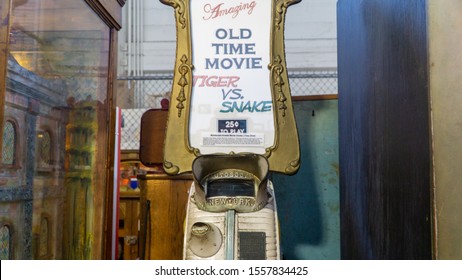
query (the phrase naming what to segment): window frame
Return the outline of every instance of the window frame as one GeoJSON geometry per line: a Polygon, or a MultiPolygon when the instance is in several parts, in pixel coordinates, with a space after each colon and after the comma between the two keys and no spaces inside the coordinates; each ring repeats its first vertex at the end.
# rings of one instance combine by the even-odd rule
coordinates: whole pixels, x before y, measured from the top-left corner
{"type": "Polygon", "coordinates": [[[52,259],[53,256],[52,251],[52,227],[53,229],[52,223],[53,223],[52,219],[50,215],[46,213],[42,213],[40,220],[40,233],[37,239],[37,259],[45,260],[48,259],[52,259]],[[42,255],[41,253],[41,249],[42,249],[41,245],[42,238],[45,238],[41,235],[42,233],[42,223],[45,219],[47,223],[46,225],[47,227],[46,238],[47,242],[46,243],[46,253],[42,255]]]}
{"type": "Polygon", "coordinates": [[[4,122],[2,122],[2,135],[1,139],[2,147],[1,151],[3,152],[3,135],[6,123],[11,123],[14,130],[14,134],[13,153],[13,163],[11,164],[7,164],[3,162],[3,156],[1,157],[0,164],[0,168],[11,169],[19,169],[21,168],[20,164],[19,155],[19,148],[20,138],[19,127],[18,123],[14,118],[6,117],[4,122]]]}
{"type": "Polygon", "coordinates": [[[37,140],[36,138],[37,143],[36,150],[36,170],[38,171],[45,172],[52,171],[55,163],[54,142],[54,135],[51,130],[47,128],[42,128],[44,129],[37,130],[36,134],[37,140]],[[49,138],[49,149],[48,153],[49,161],[47,162],[43,159],[42,142],[39,138],[40,134],[44,135],[48,134],[49,138]]]}
{"type": "Polygon", "coordinates": [[[4,227],[8,228],[9,232],[9,242],[8,247],[9,245],[8,251],[9,249],[8,256],[8,260],[13,260],[14,258],[14,250],[13,246],[14,236],[14,229],[11,223],[7,221],[3,221],[1,222],[0,223],[0,229],[4,227]]]}

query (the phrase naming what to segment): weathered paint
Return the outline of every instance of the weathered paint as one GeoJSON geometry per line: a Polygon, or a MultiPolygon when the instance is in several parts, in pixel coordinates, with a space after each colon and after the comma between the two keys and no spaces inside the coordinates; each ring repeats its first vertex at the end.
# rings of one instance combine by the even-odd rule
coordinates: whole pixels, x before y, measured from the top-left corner
{"type": "Polygon", "coordinates": [[[301,156],[301,167],[297,174],[290,176],[273,174],[272,178],[276,194],[276,199],[281,230],[282,259],[340,259],[339,190],[338,131],[338,113],[337,100],[324,100],[322,101],[302,101],[294,102],[294,108],[300,140],[301,156]]]}
{"type": "Polygon", "coordinates": [[[338,5],[338,65],[339,87],[339,133],[340,155],[341,246],[342,258],[350,259],[431,259],[431,206],[430,202],[431,174],[429,106],[428,98],[427,35],[426,1],[378,0],[339,0],[338,5]]]}

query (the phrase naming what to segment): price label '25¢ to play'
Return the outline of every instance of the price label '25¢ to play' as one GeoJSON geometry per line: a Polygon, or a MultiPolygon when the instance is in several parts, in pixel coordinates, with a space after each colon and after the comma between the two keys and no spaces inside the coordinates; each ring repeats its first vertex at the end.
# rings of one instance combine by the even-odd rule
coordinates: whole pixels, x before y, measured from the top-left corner
{"type": "Polygon", "coordinates": [[[218,120],[218,133],[247,133],[247,121],[245,120],[218,120]]]}

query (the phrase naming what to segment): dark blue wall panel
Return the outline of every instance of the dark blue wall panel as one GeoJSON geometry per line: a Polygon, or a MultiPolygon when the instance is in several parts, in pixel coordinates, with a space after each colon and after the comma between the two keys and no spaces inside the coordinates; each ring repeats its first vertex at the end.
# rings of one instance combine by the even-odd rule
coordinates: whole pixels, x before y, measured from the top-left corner
{"type": "Polygon", "coordinates": [[[341,211],[341,250],[343,259],[431,259],[431,168],[428,78],[426,0],[420,0],[338,0],[338,65],[339,87],[339,120],[341,211]]]}

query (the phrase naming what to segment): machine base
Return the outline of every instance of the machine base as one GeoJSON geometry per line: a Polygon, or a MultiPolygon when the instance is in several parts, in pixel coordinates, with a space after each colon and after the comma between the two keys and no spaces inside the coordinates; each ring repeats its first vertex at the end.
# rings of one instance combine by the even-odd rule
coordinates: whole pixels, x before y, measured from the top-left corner
{"type": "Polygon", "coordinates": [[[275,197],[272,183],[268,180],[267,189],[270,198],[265,207],[260,210],[255,212],[243,213],[236,212],[232,210],[218,213],[204,211],[199,209],[194,202],[194,193],[195,191],[194,182],[190,189],[187,213],[186,216],[183,255],[183,259],[202,260],[222,260],[226,259],[247,260],[255,259],[276,260],[280,259],[280,250],[279,229],[275,197]]]}

